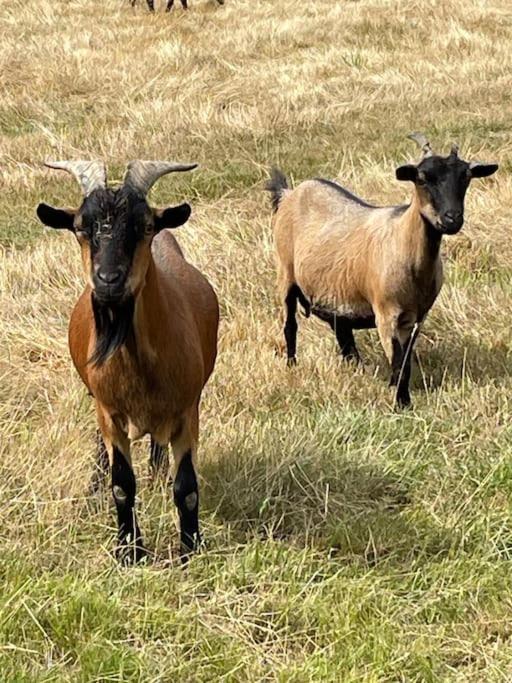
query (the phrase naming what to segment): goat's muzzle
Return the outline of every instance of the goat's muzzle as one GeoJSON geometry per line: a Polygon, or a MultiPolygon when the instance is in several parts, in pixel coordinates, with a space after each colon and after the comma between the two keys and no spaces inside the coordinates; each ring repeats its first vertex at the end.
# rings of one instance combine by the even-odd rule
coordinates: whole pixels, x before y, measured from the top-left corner
{"type": "Polygon", "coordinates": [[[452,235],[458,233],[461,229],[463,225],[464,221],[464,217],[462,212],[448,211],[442,215],[437,227],[439,231],[445,234],[452,235]]]}

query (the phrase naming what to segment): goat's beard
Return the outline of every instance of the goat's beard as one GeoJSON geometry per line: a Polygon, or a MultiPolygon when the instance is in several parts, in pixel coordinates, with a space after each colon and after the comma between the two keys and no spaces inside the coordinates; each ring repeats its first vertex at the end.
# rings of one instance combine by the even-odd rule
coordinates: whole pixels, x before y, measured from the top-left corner
{"type": "Polygon", "coordinates": [[[96,332],[96,345],[89,362],[97,366],[101,365],[109,358],[126,342],[133,332],[133,320],[135,301],[134,296],[128,296],[119,303],[107,304],[100,302],[92,292],[91,298],[96,332]]]}

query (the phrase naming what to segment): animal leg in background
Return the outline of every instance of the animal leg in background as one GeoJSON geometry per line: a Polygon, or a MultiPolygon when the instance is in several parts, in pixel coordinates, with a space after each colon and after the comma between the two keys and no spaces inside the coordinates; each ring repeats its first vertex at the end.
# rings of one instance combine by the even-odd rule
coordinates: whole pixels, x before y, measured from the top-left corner
{"type": "Polygon", "coordinates": [[[150,471],[150,475],[153,480],[159,475],[166,476],[168,471],[168,455],[167,448],[161,445],[151,437],[150,452],[149,465],[150,471]]]}
{"type": "Polygon", "coordinates": [[[96,450],[94,467],[89,486],[89,495],[94,495],[104,487],[109,471],[109,456],[104,442],[102,436],[101,431],[97,428],[96,435],[96,450]]]}

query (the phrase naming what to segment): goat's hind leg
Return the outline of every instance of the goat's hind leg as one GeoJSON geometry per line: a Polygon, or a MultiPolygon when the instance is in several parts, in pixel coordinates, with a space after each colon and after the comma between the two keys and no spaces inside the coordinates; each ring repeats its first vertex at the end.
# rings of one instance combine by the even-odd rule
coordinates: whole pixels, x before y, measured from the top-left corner
{"type": "Polygon", "coordinates": [[[359,363],[361,359],[356,346],[352,327],[346,318],[333,314],[322,318],[328,323],[335,334],[339,346],[340,352],[344,360],[359,363]]]}
{"type": "Polygon", "coordinates": [[[166,478],[168,473],[168,466],[169,464],[167,448],[159,443],[151,436],[149,465],[150,477],[153,482],[159,477],[166,478]]]}
{"type": "Polygon", "coordinates": [[[171,441],[174,458],[175,473],[173,487],[174,502],[178,510],[180,527],[180,556],[184,564],[188,559],[190,553],[198,549],[201,542],[199,526],[199,493],[195,465],[198,437],[198,406],[196,405],[183,418],[175,433],[171,437],[171,441]]]}
{"type": "Polygon", "coordinates": [[[89,484],[88,495],[93,496],[104,489],[109,471],[109,456],[100,430],[97,428],[96,435],[96,450],[94,467],[89,484]]]}
{"type": "Polygon", "coordinates": [[[285,317],[284,334],[286,343],[287,357],[287,362],[288,366],[296,365],[297,332],[298,328],[296,316],[297,312],[297,302],[300,290],[296,284],[292,284],[288,289],[284,301],[284,309],[285,317]]]}
{"type": "Polygon", "coordinates": [[[348,324],[342,321],[339,316],[334,316],[332,325],[340,350],[340,352],[344,360],[359,363],[362,361],[356,346],[352,327],[348,324]]]}

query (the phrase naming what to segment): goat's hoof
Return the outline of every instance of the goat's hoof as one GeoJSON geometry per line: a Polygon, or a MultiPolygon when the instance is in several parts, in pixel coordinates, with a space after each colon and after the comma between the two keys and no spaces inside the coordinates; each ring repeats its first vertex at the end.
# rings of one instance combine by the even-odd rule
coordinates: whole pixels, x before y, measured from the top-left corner
{"type": "Polygon", "coordinates": [[[297,361],[296,357],[292,357],[287,359],[287,367],[294,367],[297,365],[297,361]]]}
{"type": "Polygon", "coordinates": [[[183,566],[187,565],[191,556],[200,552],[205,546],[202,538],[199,533],[195,533],[191,536],[188,534],[182,534],[180,544],[180,559],[183,566]]]}
{"type": "Polygon", "coordinates": [[[149,555],[147,550],[144,546],[140,538],[137,543],[127,543],[121,542],[119,546],[117,547],[115,552],[117,561],[123,566],[130,566],[147,563],[149,555]]]}
{"type": "Polygon", "coordinates": [[[412,408],[412,404],[411,400],[409,396],[401,397],[402,396],[397,396],[396,403],[396,409],[400,411],[405,410],[411,410],[412,408]]]}

